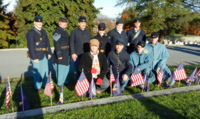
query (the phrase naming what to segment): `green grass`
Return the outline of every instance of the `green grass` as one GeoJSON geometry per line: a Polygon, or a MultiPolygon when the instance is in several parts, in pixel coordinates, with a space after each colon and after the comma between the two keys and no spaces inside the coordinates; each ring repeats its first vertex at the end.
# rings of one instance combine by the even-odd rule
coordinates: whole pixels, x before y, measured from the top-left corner
{"type": "MultiPolygon", "coordinates": [[[[183,115],[189,118],[192,117],[193,113],[198,110],[190,105],[190,103],[196,103],[196,100],[200,98],[193,96],[200,93],[199,91],[195,91],[197,92],[193,92],[177,94],[172,95],[155,97],[147,99],[139,100],[135,100],[118,103],[101,106],[91,107],[69,111],[64,111],[52,114],[43,115],[46,118],[54,118],[58,117],[62,118],[66,118],[66,114],[70,118],[75,118],[75,114],[77,117],[88,118],[127,118],[131,117],[140,118],[144,118],[142,117],[148,118],[147,115],[153,118],[163,118],[162,110],[168,109],[171,114],[170,115],[175,117],[178,116],[183,115]],[[182,108],[179,109],[174,107],[179,106],[184,106],[180,104],[183,102],[187,109],[193,108],[188,114],[186,111],[182,112],[182,108]],[[160,109],[153,109],[160,106],[160,109]],[[176,111],[181,114],[176,115],[176,111]],[[174,102],[172,101],[177,98],[178,99],[174,102]],[[178,105],[175,104],[176,101],[178,105]],[[166,106],[169,105],[170,107],[166,106]],[[194,112],[191,111],[194,110],[194,112]],[[152,110],[151,108],[152,105],[152,110]]],[[[17,111],[18,107],[18,100],[20,85],[22,85],[26,96],[30,104],[31,109],[50,106],[50,98],[42,93],[39,93],[34,90],[33,83],[33,78],[26,78],[24,79],[11,79],[11,89],[13,94],[13,98],[12,96],[14,110],[17,111]]],[[[74,83],[71,79],[71,86],[64,87],[64,94],[65,100],[64,104],[81,101],[81,98],[77,96],[74,87],[74,83]]],[[[6,97],[6,80],[2,80],[0,83],[0,114],[10,113],[13,111],[10,109],[6,109],[5,99],[6,97]]],[[[52,92],[54,96],[53,97],[53,105],[57,105],[59,97],[60,88],[54,83],[55,88],[52,92]]],[[[142,92],[141,88],[137,87],[138,88],[133,88],[129,87],[123,94],[124,95],[138,93],[142,92]]],[[[200,67],[200,65],[188,65],[184,66],[188,75],[196,68],[194,67],[200,67]]],[[[92,98],[95,100],[101,98],[109,97],[110,95],[109,90],[96,97],[92,98]]],[[[158,87],[154,84],[150,84],[150,91],[160,90],[165,89],[162,87],[158,87]]],[[[180,87],[186,86],[185,82],[181,81],[180,87]]],[[[178,88],[178,82],[177,82],[172,88],[178,88]]],[[[172,70],[178,66],[170,66],[170,70],[172,70]]],[[[89,100],[88,97],[84,97],[84,101],[89,100]]],[[[197,85],[196,83],[192,85],[197,85]]]]}
{"type": "Polygon", "coordinates": [[[34,117],[31,118],[33,119],[48,118],[55,119],[59,118],[60,119],[66,119],[64,118],[73,119],[179,119],[177,118],[183,119],[190,118],[194,119],[198,119],[200,116],[199,109],[200,111],[200,91],[194,91],[192,92],[182,93],[164,96],[154,97],[146,99],[136,100],[132,100],[121,102],[111,104],[95,106],[96,107],[85,107],[87,108],[73,110],[63,111],[51,114],[47,114],[42,116],[34,117]]]}

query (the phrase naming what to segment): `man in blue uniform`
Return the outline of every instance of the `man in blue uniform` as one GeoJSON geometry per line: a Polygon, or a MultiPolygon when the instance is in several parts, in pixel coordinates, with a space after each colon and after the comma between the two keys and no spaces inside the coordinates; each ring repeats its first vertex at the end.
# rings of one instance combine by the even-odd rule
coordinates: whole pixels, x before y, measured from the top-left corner
{"type": "Polygon", "coordinates": [[[88,52],[90,50],[89,43],[89,42],[91,38],[91,34],[89,30],[87,29],[86,28],[86,17],[84,16],[80,16],[78,22],[79,27],[75,29],[71,32],[70,39],[70,47],[72,59],[74,62],[74,70],[75,80],[77,80],[79,76],[80,72],[78,71],[78,67],[80,60],[81,57],[83,53],[88,52]]]}
{"type": "Polygon", "coordinates": [[[128,42],[128,38],[125,31],[123,29],[123,21],[121,20],[117,20],[116,24],[116,28],[115,28],[108,32],[108,38],[110,39],[111,45],[111,50],[115,50],[115,44],[118,38],[121,38],[123,40],[124,46],[124,48],[125,50],[128,42]]]}
{"type": "Polygon", "coordinates": [[[133,67],[132,74],[134,70],[137,67],[141,72],[143,76],[147,73],[149,73],[152,57],[152,53],[147,51],[145,48],[145,42],[141,41],[139,41],[137,47],[136,46],[136,50],[133,51],[130,55],[130,59],[131,59],[130,63],[131,63],[133,67]]]}
{"type": "Polygon", "coordinates": [[[129,43],[128,44],[127,51],[129,54],[133,52],[136,47],[138,42],[141,41],[146,42],[146,37],[145,30],[144,32],[141,28],[140,30],[141,21],[140,18],[135,18],[134,21],[134,28],[127,31],[128,41],[129,43]]]}
{"type": "Polygon", "coordinates": [[[163,81],[167,80],[170,76],[171,75],[171,71],[169,69],[166,65],[167,59],[169,56],[168,52],[165,46],[164,46],[158,42],[158,36],[157,32],[152,32],[151,37],[151,43],[150,41],[147,45],[146,43],[146,50],[147,48],[148,52],[151,52],[152,53],[153,59],[151,63],[149,77],[149,83],[152,83],[156,81],[156,78],[157,74],[159,71],[162,65],[163,65],[164,74],[163,77],[163,81]]]}
{"type": "Polygon", "coordinates": [[[125,51],[124,47],[124,43],[123,39],[119,38],[118,38],[115,44],[115,50],[110,52],[108,55],[107,62],[108,60],[108,66],[112,65],[112,69],[115,79],[117,78],[119,72],[119,79],[121,87],[122,92],[127,85],[130,78],[130,75],[132,71],[132,65],[130,63],[130,58],[129,54],[125,51]]]}
{"type": "Polygon", "coordinates": [[[46,32],[43,28],[42,30],[43,20],[41,16],[36,16],[34,20],[34,27],[27,32],[26,36],[27,40],[27,44],[30,55],[31,62],[33,67],[33,74],[34,82],[34,86],[36,90],[41,91],[40,89],[45,87],[48,74],[48,60],[46,59],[50,59],[52,54],[51,51],[48,37],[46,32]]]}
{"type": "Polygon", "coordinates": [[[108,38],[105,34],[106,25],[104,23],[100,23],[98,26],[98,33],[94,38],[94,39],[98,39],[100,43],[99,50],[99,51],[103,53],[107,56],[107,55],[110,51],[111,46],[110,45],[110,39],[108,39],[108,38]]]}
{"type": "Polygon", "coordinates": [[[53,34],[54,44],[55,49],[54,52],[54,61],[53,59],[55,66],[57,82],[57,85],[60,86],[65,83],[66,85],[68,82],[67,78],[69,71],[69,64],[70,60],[69,47],[69,36],[66,30],[65,30],[67,27],[67,18],[65,17],[60,17],[59,20],[59,27],[55,30],[53,34]]]}

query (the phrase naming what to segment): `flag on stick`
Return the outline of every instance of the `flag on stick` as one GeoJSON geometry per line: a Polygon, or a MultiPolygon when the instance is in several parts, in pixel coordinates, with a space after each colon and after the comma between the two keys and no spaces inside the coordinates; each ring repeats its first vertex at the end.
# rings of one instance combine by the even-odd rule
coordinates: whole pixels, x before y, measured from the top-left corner
{"type": "Polygon", "coordinates": [[[20,93],[19,100],[19,104],[18,111],[22,111],[26,110],[30,108],[30,106],[24,92],[23,93],[22,84],[20,87],[20,93]]]}
{"type": "Polygon", "coordinates": [[[9,78],[7,78],[6,83],[6,105],[8,110],[10,107],[10,103],[11,99],[10,101],[12,93],[11,90],[9,78]]]}
{"type": "Polygon", "coordinates": [[[197,74],[197,68],[194,69],[194,70],[190,75],[185,81],[187,85],[192,85],[190,84],[198,83],[199,82],[197,74]]]}
{"type": "Polygon", "coordinates": [[[89,87],[89,83],[84,73],[83,74],[83,70],[75,86],[75,90],[78,96],[81,96],[88,91],[89,87]]]}
{"type": "Polygon", "coordinates": [[[112,65],[110,68],[110,83],[115,82],[115,78],[112,70],[112,65]]]}
{"type": "Polygon", "coordinates": [[[144,79],[138,68],[136,67],[132,75],[131,76],[131,80],[132,82],[131,87],[133,87],[139,85],[144,84],[144,79]]]}
{"type": "Polygon", "coordinates": [[[49,74],[50,80],[51,88],[53,91],[54,87],[53,82],[51,76],[51,71],[49,74]]]}
{"type": "Polygon", "coordinates": [[[169,77],[163,86],[164,88],[168,88],[174,86],[175,84],[175,75],[174,77],[175,72],[174,70],[170,76],[170,79],[169,77]]]}
{"type": "Polygon", "coordinates": [[[65,101],[64,97],[63,88],[63,84],[62,84],[60,93],[59,102],[58,100],[57,104],[63,104],[64,100],[65,101]]]}
{"type": "Polygon", "coordinates": [[[52,88],[51,81],[51,77],[49,76],[47,80],[46,85],[44,90],[44,94],[51,97],[54,95],[51,93],[52,88]]]}
{"type": "Polygon", "coordinates": [[[174,72],[175,81],[176,80],[180,80],[188,78],[187,77],[187,75],[183,66],[183,65],[182,61],[174,72]]]}
{"type": "Polygon", "coordinates": [[[200,76],[200,67],[198,71],[197,70],[197,75],[200,76]]]}
{"type": "Polygon", "coordinates": [[[162,65],[157,75],[157,79],[159,83],[159,87],[162,83],[162,80],[164,72],[163,69],[163,65],[162,65]]]}
{"type": "Polygon", "coordinates": [[[96,89],[93,78],[92,78],[89,89],[89,98],[92,99],[94,97],[96,97],[96,89]]]}
{"type": "Polygon", "coordinates": [[[148,73],[146,73],[144,77],[144,84],[141,84],[140,87],[148,92],[149,92],[149,82],[148,73]]]}
{"type": "Polygon", "coordinates": [[[119,73],[116,80],[114,83],[112,90],[112,94],[116,96],[118,96],[122,95],[120,84],[119,79],[119,73]]]}

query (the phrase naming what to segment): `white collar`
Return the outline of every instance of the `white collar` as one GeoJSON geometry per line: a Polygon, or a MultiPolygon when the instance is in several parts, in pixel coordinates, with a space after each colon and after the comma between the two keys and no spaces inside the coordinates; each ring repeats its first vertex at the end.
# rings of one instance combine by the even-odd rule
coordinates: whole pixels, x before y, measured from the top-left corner
{"type": "Polygon", "coordinates": [[[34,27],[40,31],[42,29],[40,29],[34,25],[34,27]]]}

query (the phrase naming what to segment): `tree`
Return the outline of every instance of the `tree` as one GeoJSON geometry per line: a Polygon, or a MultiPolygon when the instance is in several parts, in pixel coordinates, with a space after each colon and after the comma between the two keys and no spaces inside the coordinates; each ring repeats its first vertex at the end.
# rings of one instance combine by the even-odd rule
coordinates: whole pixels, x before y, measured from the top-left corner
{"type": "Polygon", "coordinates": [[[0,48],[8,48],[11,41],[14,40],[15,40],[15,36],[14,32],[10,29],[8,16],[4,14],[3,9],[4,11],[4,7],[1,6],[2,2],[2,0],[0,2],[0,35],[1,33],[0,38],[0,48]]]}
{"type": "Polygon", "coordinates": [[[66,30],[67,30],[69,34],[72,30],[78,26],[78,17],[82,15],[87,17],[87,28],[91,30],[91,32],[95,24],[94,22],[93,22],[96,17],[96,14],[99,13],[99,10],[95,8],[93,4],[94,0],[18,0],[18,5],[15,10],[15,15],[17,19],[18,25],[18,39],[20,39],[19,43],[22,47],[26,47],[26,38],[25,36],[28,30],[32,28],[33,26],[34,17],[38,15],[43,17],[43,27],[46,31],[50,40],[51,47],[53,45],[52,36],[53,31],[57,28],[58,24],[58,21],[59,17],[64,16],[68,19],[68,26],[66,30]]]}
{"type": "Polygon", "coordinates": [[[181,33],[184,35],[193,34],[197,36],[199,36],[200,34],[200,17],[196,18],[192,21],[190,22],[188,26],[184,29],[181,30],[181,33]]]}
{"type": "Polygon", "coordinates": [[[183,1],[185,0],[147,0],[149,1],[143,0],[119,0],[117,5],[121,5],[125,3],[130,4],[128,5],[132,4],[132,7],[136,12],[141,19],[143,27],[147,30],[151,31],[151,32],[155,31],[159,32],[159,35],[162,40],[166,35],[167,35],[171,32],[170,31],[178,29],[183,29],[187,27],[191,21],[199,15],[197,12],[190,9],[190,6],[186,5],[183,1]]]}

